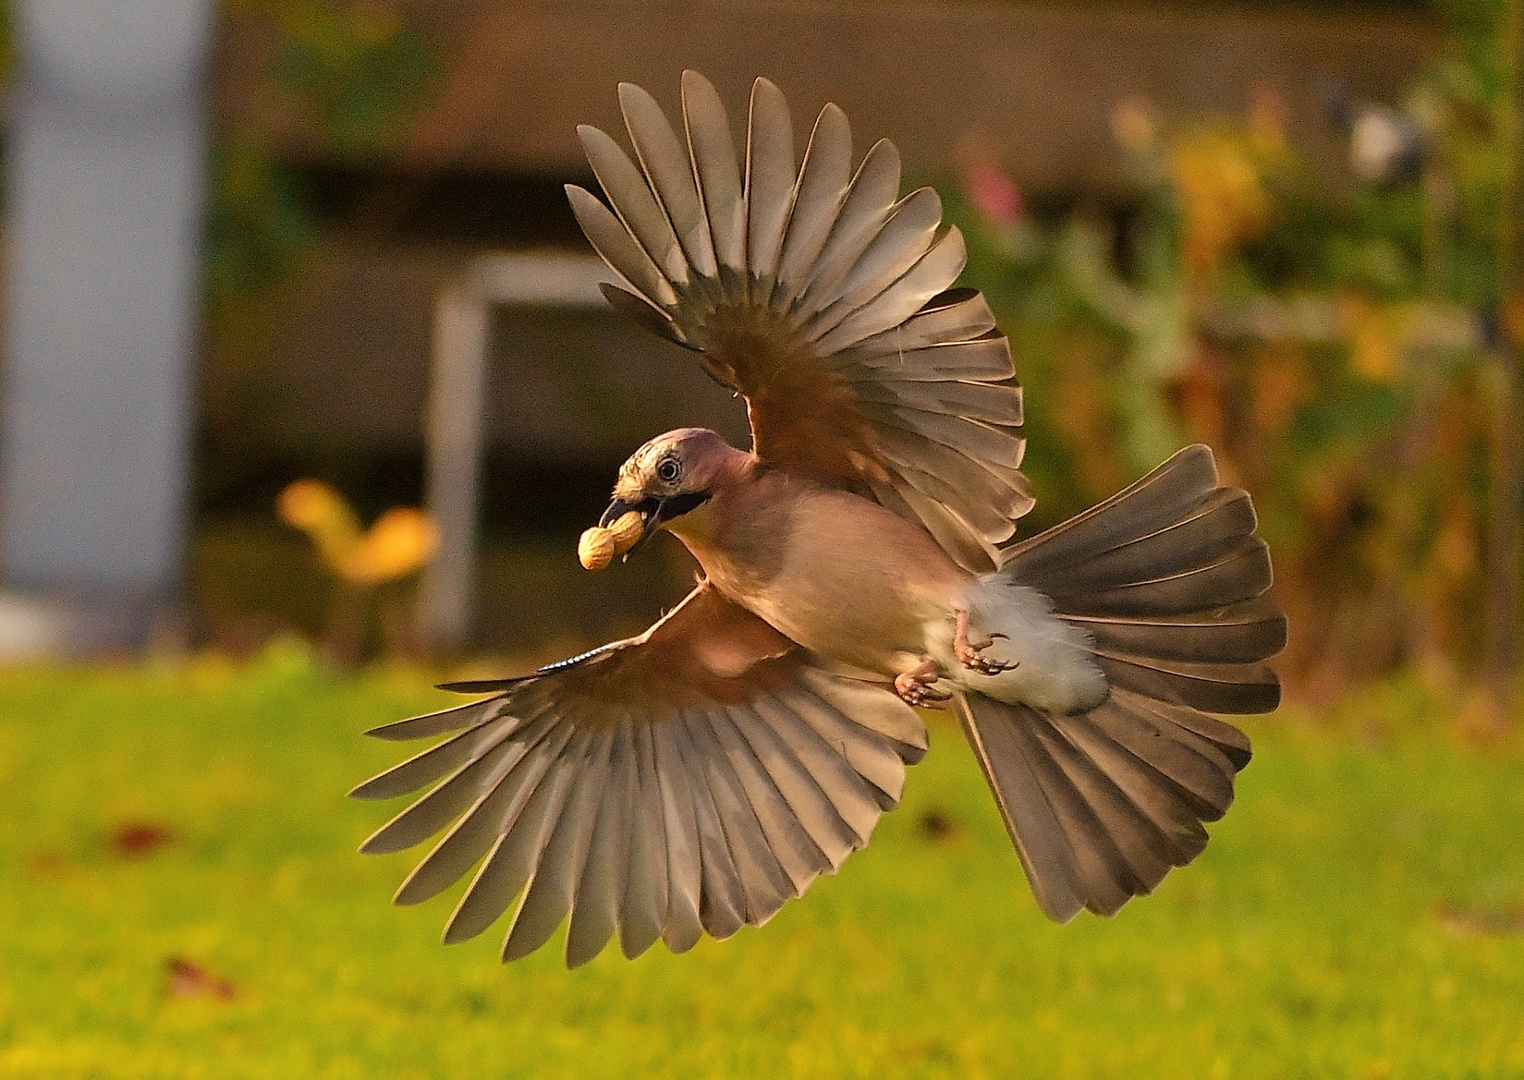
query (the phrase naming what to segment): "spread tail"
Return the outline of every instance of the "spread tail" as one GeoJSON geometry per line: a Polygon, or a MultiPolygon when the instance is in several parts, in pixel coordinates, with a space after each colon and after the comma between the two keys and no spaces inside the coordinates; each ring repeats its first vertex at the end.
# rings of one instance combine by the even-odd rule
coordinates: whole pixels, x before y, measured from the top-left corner
{"type": "Polygon", "coordinates": [[[1064,922],[1083,908],[1110,916],[1132,896],[1150,893],[1172,866],[1185,865],[1206,846],[1204,822],[1219,819],[1233,800],[1233,779],[1250,759],[1249,741],[1239,730],[1205,713],[1247,714],[1272,711],[1279,703],[1279,682],[1264,661],[1285,646],[1286,619],[1264,594],[1272,582],[1268,550],[1253,533],[1257,520],[1246,492],[1220,487],[1210,449],[1199,445],[1184,449],[1147,476],[1092,509],[1010,549],[999,576],[1038,590],[1053,601],[1055,615],[1084,632],[1111,691],[1105,702],[1088,711],[1065,716],[962,691],[956,695],[957,712],[996,798],[1040,905],[1051,918],[1064,922]]]}

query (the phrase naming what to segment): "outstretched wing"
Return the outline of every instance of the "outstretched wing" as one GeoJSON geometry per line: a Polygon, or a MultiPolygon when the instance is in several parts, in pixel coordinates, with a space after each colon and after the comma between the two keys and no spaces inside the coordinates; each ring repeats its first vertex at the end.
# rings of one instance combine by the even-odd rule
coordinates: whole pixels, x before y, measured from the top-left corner
{"type": "Polygon", "coordinates": [[[444,930],[447,943],[480,935],[520,896],[501,951],[507,961],[541,947],[570,911],[565,960],[575,967],[599,953],[617,928],[625,955],[637,956],[661,937],[675,953],[693,947],[703,932],[722,939],[745,925],[759,924],[867,841],[878,817],[901,797],[905,764],[919,760],[926,747],[924,728],[914,711],[884,686],[836,676],[813,665],[809,653],[704,583],[644,634],[520,679],[451,687],[501,692],[482,701],[376,728],[369,734],[390,740],[458,733],[357,787],[353,796],[384,799],[438,783],[364,842],[365,853],[395,852],[445,832],[398,890],[396,902],[407,905],[430,898],[481,864],[444,930]]]}
{"type": "Polygon", "coordinates": [[[604,132],[585,126],[578,131],[609,206],[578,186],[567,187],[573,209],[594,248],[634,291],[604,286],[611,303],[665,337],[697,350],[708,373],[746,397],[756,453],[769,463],[868,494],[896,512],[923,523],[952,556],[970,570],[989,570],[1033,501],[1020,467],[1022,406],[1007,342],[980,293],[952,287],[966,260],[965,243],[955,227],[940,232],[941,202],[929,186],[900,198],[900,157],[892,142],[878,141],[853,174],[850,128],[835,104],[823,108],[797,171],[792,119],[777,86],[758,78],[752,92],[743,173],[719,95],[706,79],[689,70],[681,83],[686,146],[649,93],[622,83],[620,98],[636,161],[604,132]]]}

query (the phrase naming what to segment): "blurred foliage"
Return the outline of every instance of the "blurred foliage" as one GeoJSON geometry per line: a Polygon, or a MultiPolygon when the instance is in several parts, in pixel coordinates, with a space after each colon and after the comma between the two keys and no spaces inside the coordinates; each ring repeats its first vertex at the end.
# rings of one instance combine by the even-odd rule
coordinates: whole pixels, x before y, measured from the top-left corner
{"type": "Polygon", "coordinates": [[[305,199],[288,171],[263,146],[233,134],[221,134],[215,139],[211,153],[205,235],[204,295],[213,331],[226,330],[237,323],[237,310],[247,297],[282,279],[317,242],[318,230],[305,199]]]}
{"type": "MultiPolygon", "coordinates": [[[[323,568],[333,577],[335,585],[322,646],[325,657],[336,666],[349,669],[358,663],[364,650],[369,612],[376,607],[378,587],[416,574],[433,556],[439,544],[439,531],[430,516],[416,508],[394,507],[384,512],[364,531],[355,512],[337,491],[318,480],[303,479],[286,486],[277,500],[277,513],[284,523],[305,533],[312,542],[323,568]]],[[[383,635],[392,654],[406,653],[411,639],[412,603],[394,604],[391,612],[380,612],[383,635]]]]}
{"type": "Polygon", "coordinates": [[[15,64],[15,16],[10,2],[0,3],[0,86],[9,87],[14,76],[15,64]]]}
{"type": "Polygon", "coordinates": [[[320,481],[308,479],[295,482],[283,490],[276,505],[281,520],[309,535],[326,569],[354,586],[368,587],[411,574],[428,562],[438,545],[438,531],[428,514],[414,508],[391,508],[380,515],[368,530],[362,531],[356,513],[338,493],[320,481]]]}
{"type": "MultiPolygon", "coordinates": [[[[216,491],[231,478],[215,475],[218,463],[257,459],[247,444],[261,441],[260,428],[250,420],[279,407],[278,390],[267,376],[268,343],[284,322],[281,286],[317,256],[326,237],[312,194],[300,182],[295,165],[267,144],[233,130],[213,130],[204,239],[203,299],[206,350],[200,405],[203,443],[201,489],[216,491]]],[[[224,0],[224,11],[262,22],[268,34],[268,80],[319,140],[312,152],[338,161],[363,161],[381,156],[405,134],[406,125],[432,92],[442,65],[436,49],[401,21],[399,4],[374,0],[327,3],[316,0],[224,0]]]]}
{"type": "Polygon", "coordinates": [[[386,149],[401,132],[402,124],[422,102],[436,74],[436,60],[427,45],[405,26],[395,4],[366,0],[337,5],[309,0],[228,0],[231,10],[254,10],[273,20],[283,37],[272,63],[274,78],[292,95],[336,156],[347,158],[371,156],[386,149]]]}
{"type": "MultiPolygon", "coordinates": [[[[271,38],[268,64],[272,82],[319,135],[323,153],[345,160],[374,158],[392,146],[417,108],[427,100],[440,73],[441,61],[435,49],[403,21],[400,4],[387,0],[221,0],[223,13],[251,17],[266,24],[271,38]]],[[[250,295],[288,274],[318,239],[314,215],[287,167],[265,146],[227,132],[215,131],[210,163],[207,213],[205,297],[211,319],[237,322],[233,310],[250,295]]],[[[12,3],[0,0],[0,86],[9,86],[15,71],[15,16],[12,3]]]]}
{"type": "Polygon", "coordinates": [[[1061,493],[1043,509],[1044,523],[1073,512],[1157,464],[1184,441],[1204,441],[1216,448],[1226,480],[1251,489],[1276,558],[1277,592],[1292,615],[1293,640],[1286,667],[1302,689],[1326,693],[1413,661],[1460,678],[1471,675],[1478,650],[1490,432],[1498,404],[1499,324],[1524,323],[1520,300],[1501,300],[1500,239],[1515,224],[1501,212],[1510,182],[1508,8],[1501,0],[1453,0],[1450,47],[1401,104],[1364,103],[1328,86],[1329,121],[1349,136],[1350,162],[1341,176],[1323,176],[1287,137],[1279,95],[1263,86],[1245,116],[1173,121],[1140,100],[1121,103],[1112,119],[1133,180],[1132,209],[1110,219],[1080,210],[1045,218],[1021,207],[1020,194],[988,161],[966,164],[960,214],[970,238],[970,278],[988,292],[1013,341],[1031,406],[1027,430],[1045,452],[1030,464],[1041,491],[1061,493]]]}
{"type": "MultiPolygon", "coordinates": [[[[329,3],[318,0],[225,0],[224,10],[264,21],[272,39],[268,62],[272,82],[319,135],[322,153],[341,160],[368,159],[382,154],[403,134],[406,122],[428,98],[441,66],[433,49],[402,21],[397,5],[374,0],[329,3]]],[[[293,178],[289,164],[278,159],[268,147],[228,132],[216,132],[213,150],[207,217],[206,300],[214,330],[232,331],[238,322],[235,310],[248,296],[281,279],[310,251],[319,233],[311,207],[293,178]]]]}

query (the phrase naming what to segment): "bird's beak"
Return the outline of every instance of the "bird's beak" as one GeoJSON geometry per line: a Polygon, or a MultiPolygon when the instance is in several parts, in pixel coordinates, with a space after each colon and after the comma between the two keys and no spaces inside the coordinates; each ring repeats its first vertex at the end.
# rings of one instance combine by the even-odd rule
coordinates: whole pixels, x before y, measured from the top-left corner
{"type": "Polygon", "coordinates": [[[643,519],[649,520],[651,515],[648,511],[656,505],[654,500],[644,500],[640,503],[634,504],[615,498],[601,516],[598,523],[600,527],[607,528],[615,521],[631,510],[637,510],[642,512],[643,519]]]}
{"type": "Polygon", "coordinates": [[[661,501],[649,497],[634,503],[615,498],[600,517],[599,526],[606,528],[630,511],[634,511],[640,514],[642,523],[642,533],[636,541],[624,554],[625,559],[647,541],[660,523],[661,501]]]}
{"type": "Polygon", "coordinates": [[[643,530],[641,536],[624,554],[625,559],[644,544],[665,522],[689,512],[708,501],[710,492],[686,493],[660,498],[649,496],[633,503],[618,498],[614,499],[600,518],[599,525],[605,529],[629,511],[637,511],[641,516],[643,530]]]}

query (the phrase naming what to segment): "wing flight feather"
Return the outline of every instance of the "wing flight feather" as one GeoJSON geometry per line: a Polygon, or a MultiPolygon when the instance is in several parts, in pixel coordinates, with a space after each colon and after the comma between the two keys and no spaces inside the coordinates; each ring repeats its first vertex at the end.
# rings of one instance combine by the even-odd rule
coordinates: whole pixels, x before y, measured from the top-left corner
{"type": "Polygon", "coordinates": [[[605,289],[613,304],[654,332],[699,351],[706,371],[747,398],[755,452],[768,463],[857,491],[925,525],[957,561],[974,571],[991,570],[1031,502],[1022,479],[1008,486],[1023,496],[1002,502],[999,516],[981,511],[975,495],[961,491],[959,471],[915,459],[915,474],[885,449],[886,429],[946,447],[970,464],[1017,470],[1023,449],[1021,402],[1006,341],[977,291],[952,288],[967,258],[959,230],[942,227],[942,202],[930,187],[900,197],[901,159],[893,143],[880,139],[853,172],[851,128],[839,107],[823,108],[797,171],[791,116],[781,91],[763,78],[754,84],[741,156],[720,98],[708,80],[690,70],[682,77],[682,139],[649,93],[625,83],[619,94],[635,158],[597,129],[578,129],[609,206],[578,187],[568,188],[574,210],[594,247],[631,289],[605,289]],[[928,509],[926,473],[938,480],[947,511],[928,509]],[[947,427],[946,418],[972,417],[989,425],[977,433],[947,427]]]}
{"type": "Polygon", "coordinates": [[[807,652],[703,583],[680,606],[644,634],[522,679],[505,680],[497,697],[376,730],[381,737],[438,735],[466,725],[444,742],[354,789],[357,796],[380,799],[434,785],[365,842],[364,852],[398,851],[444,834],[397,890],[397,903],[418,904],[479,867],[446,925],[445,941],[462,941],[486,930],[520,897],[501,950],[507,961],[543,946],[569,914],[565,956],[571,967],[590,961],[617,933],[625,955],[637,956],[661,937],[675,953],[691,948],[705,932],[718,939],[765,920],[866,841],[881,814],[899,801],[906,764],[919,759],[927,743],[918,717],[887,686],[847,679],[815,666],[807,652]]]}

